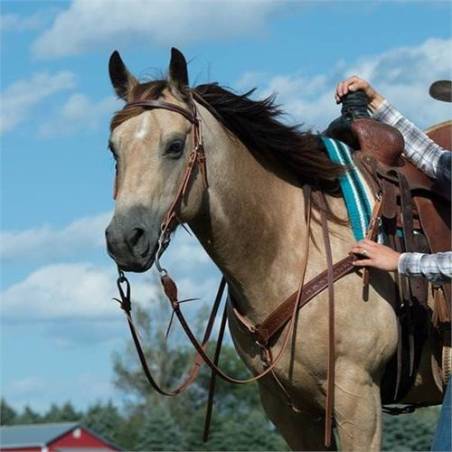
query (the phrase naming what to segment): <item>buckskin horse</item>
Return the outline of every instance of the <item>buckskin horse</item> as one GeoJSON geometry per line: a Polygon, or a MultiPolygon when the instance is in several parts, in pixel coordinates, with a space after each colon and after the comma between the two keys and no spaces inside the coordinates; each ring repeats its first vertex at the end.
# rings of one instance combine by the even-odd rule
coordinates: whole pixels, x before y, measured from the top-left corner
{"type": "MultiPolygon", "coordinates": [[[[113,116],[111,127],[110,146],[117,164],[114,215],[106,232],[108,251],[122,271],[144,272],[151,267],[167,245],[169,235],[178,224],[187,224],[225,277],[231,300],[227,311],[230,329],[236,350],[252,373],[261,377],[258,385],[264,410],[293,450],[324,450],[325,398],[334,396],[334,423],[342,450],[380,450],[382,419],[380,387],[386,365],[397,350],[398,324],[391,301],[395,296],[393,275],[371,270],[368,300],[363,302],[361,270],[349,271],[334,282],[334,360],[331,368],[331,287],[318,293],[274,335],[265,351],[273,356],[268,362],[263,355],[262,345],[253,333],[253,325],[259,325],[296,292],[299,303],[304,283],[326,272],[327,263],[344,260],[355,241],[347,217],[347,211],[336,180],[345,170],[329,160],[319,136],[280,123],[279,112],[272,99],[252,100],[249,93],[237,95],[214,83],[190,89],[185,58],[173,48],[167,79],[140,83],[128,70],[117,52],[112,53],[109,69],[113,88],[127,105],[113,116]],[[330,246],[323,246],[326,223],[330,246]]],[[[402,402],[430,404],[441,403],[442,390],[433,380],[430,363],[434,353],[431,341],[426,340],[413,386],[402,402]]],[[[336,449],[336,440],[333,436],[328,448],[336,449]]],[[[166,293],[176,290],[172,285],[166,293]]]]}

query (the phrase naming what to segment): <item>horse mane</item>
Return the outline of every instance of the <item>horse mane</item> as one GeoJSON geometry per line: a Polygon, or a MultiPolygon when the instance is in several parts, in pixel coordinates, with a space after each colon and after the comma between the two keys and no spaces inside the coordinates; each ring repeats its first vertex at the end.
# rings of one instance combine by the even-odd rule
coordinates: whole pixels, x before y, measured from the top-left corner
{"type": "Polygon", "coordinates": [[[195,87],[193,93],[196,100],[202,104],[229,130],[241,141],[258,160],[278,163],[288,170],[303,184],[307,183],[313,187],[329,194],[339,195],[338,177],[343,174],[344,168],[329,159],[322,141],[319,136],[308,131],[301,131],[300,125],[289,126],[279,120],[284,113],[276,103],[273,95],[261,100],[254,100],[250,98],[256,89],[240,94],[236,94],[215,83],[209,83],[195,87]]]}
{"type": "MultiPolygon", "coordinates": [[[[261,100],[250,99],[255,89],[238,95],[216,83],[200,84],[191,90],[194,99],[208,109],[220,123],[244,144],[260,163],[278,165],[289,172],[301,184],[309,184],[315,190],[335,196],[341,196],[338,179],[345,171],[344,167],[333,162],[329,159],[322,141],[319,136],[309,131],[302,131],[299,125],[287,125],[280,121],[283,112],[275,102],[275,95],[261,100]]],[[[156,99],[163,95],[165,89],[171,87],[167,80],[156,80],[135,85],[127,97],[129,101],[156,99]]],[[[116,113],[111,122],[111,131],[126,120],[142,112],[143,107],[129,107],[116,113]]],[[[341,221],[327,208],[330,219],[341,221]]]]}

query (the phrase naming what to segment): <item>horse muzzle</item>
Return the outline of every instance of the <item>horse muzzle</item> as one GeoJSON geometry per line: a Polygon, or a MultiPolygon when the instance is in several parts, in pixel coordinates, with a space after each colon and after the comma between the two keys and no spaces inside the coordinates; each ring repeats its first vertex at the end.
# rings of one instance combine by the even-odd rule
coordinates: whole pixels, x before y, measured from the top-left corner
{"type": "Polygon", "coordinates": [[[108,253],[122,270],[126,271],[143,272],[149,269],[152,265],[154,261],[157,245],[158,236],[151,233],[149,228],[142,222],[135,221],[132,223],[126,219],[134,217],[129,215],[126,217],[120,217],[114,216],[110,224],[105,231],[108,253]]]}

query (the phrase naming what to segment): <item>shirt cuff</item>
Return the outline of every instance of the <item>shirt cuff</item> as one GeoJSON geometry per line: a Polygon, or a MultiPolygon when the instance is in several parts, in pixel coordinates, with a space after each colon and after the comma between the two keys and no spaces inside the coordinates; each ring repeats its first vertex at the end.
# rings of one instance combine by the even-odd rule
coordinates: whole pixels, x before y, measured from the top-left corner
{"type": "Polygon", "coordinates": [[[423,254],[421,253],[402,253],[399,258],[398,265],[398,272],[403,275],[409,276],[409,275],[413,276],[422,274],[421,269],[421,261],[423,254]]]}

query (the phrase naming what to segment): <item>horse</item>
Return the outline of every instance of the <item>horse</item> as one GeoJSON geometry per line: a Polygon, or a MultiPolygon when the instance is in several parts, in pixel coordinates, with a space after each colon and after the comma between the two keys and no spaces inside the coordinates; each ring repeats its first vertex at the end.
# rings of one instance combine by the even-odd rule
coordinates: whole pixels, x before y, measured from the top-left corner
{"type": "MultiPolygon", "coordinates": [[[[318,135],[283,123],[273,98],[251,100],[251,91],[240,96],[215,83],[189,88],[187,64],[183,54],[173,48],[167,79],[140,82],[127,68],[117,51],[110,58],[109,71],[114,91],[128,104],[112,118],[109,144],[117,165],[114,215],[106,231],[108,253],[123,271],[144,272],[154,264],[160,247],[161,224],[178,193],[194,140],[195,126],[181,111],[196,111],[201,125],[205,172],[198,165],[175,213],[178,222],[187,224],[224,276],[238,311],[255,324],[259,324],[299,286],[301,269],[305,268],[307,281],[326,269],[326,251],[322,243],[321,214],[327,214],[333,261],[338,261],[348,254],[355,241],[337,181],[345,169],[330,161],[318,135]],[[312,222],[307,222],[306,185],[325,195],[326,205],[312,204],[312,222]],[[174,108],[147,108],[139,103],[150,100],[164,103],[174,108]]],[[[368,301],[362,300],[362,276],[357,270],[335,282],[335,343],[334,418],[337,435],[328,449],[358,450],[377,451],[381,446],[382,423],[380,385],[386,364],[395,353],[398,341],[397,320],[390,302],[395,295],[393,275],[371,269],[368,301]]],[[[298,312],[290,345],[283,350],[283,333],[275,339],[271,352],[282,355],[274,370],[280,385],[270,373],[260,379],[258,386],[263,407],[267,415],[293,450],[324,450],[323,435],[324,405],[327,394],[328,316],[328,293],[324,290],[298,312]],[[289,406],[279,386],[283,386],[294,406],[289,406]]],[[[441,403],[441,389],[434,382],[429,368],[433,353],[429,342],[425,345],[414,385],[403,401],[441,403]]],[[[253,374],[262,373],[263,367],[259,346],[229,310],[229,326],[236,351],[253,374]]]]}

